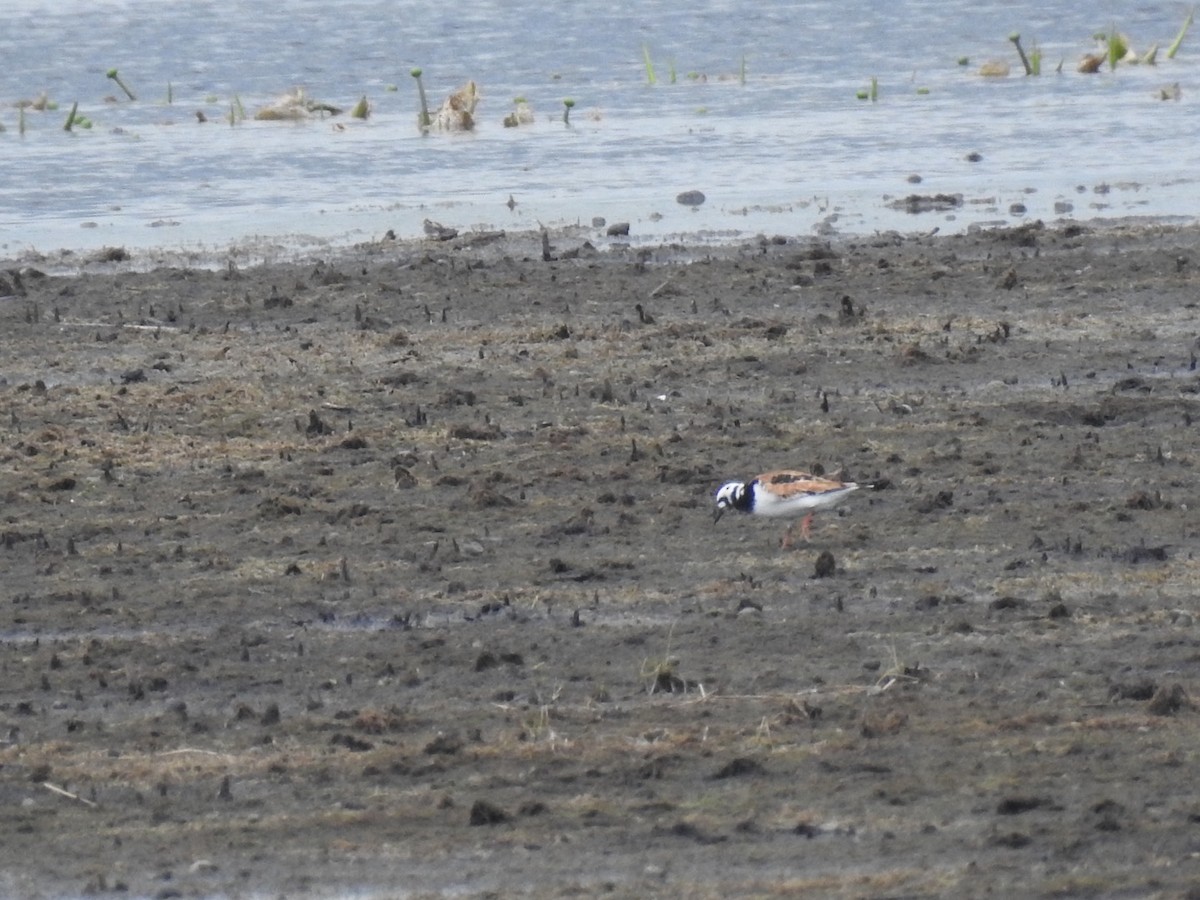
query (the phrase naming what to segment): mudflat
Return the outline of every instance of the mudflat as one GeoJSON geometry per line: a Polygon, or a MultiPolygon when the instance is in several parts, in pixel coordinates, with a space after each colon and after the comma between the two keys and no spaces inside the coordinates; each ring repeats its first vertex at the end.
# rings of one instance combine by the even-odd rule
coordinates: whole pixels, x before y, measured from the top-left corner
{"type": "Polygon", "coordinates": [[[464,234],[445,241],[377,243],[279,265],[131,270],[120,260],[55,274],[63,259],[14,258],[1,266],[0,549],[0,895],[28,897],[757,896],[1188,896],[1200,881],[1197,457],[1200,231],[1189,226],[1033,224],[950,237],[765,238],[725,247],[593,248],[584,230],[541,235],[464,234]],[[723,482],[786,466],[872,485],[814,519],[811,542],[780,548],[783,522],[728,513],[713,523],[713,492],[723,482]]]}

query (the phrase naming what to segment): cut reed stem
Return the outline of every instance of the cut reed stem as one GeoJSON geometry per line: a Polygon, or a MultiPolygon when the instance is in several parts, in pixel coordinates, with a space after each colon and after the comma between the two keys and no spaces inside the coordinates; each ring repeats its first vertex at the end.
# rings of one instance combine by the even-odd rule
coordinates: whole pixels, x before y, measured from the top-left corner
{"type": "Polygon", "coordinates": [[[432,121],[429,113],[426,94],[421,77],[423,71],[419,68],[414,68],[409,72],[416,81],[418,89],[420,106],[419,123],[422,132],[428,132],[432,121]]]}
{"type": "Polygon", "coordinates": [[[130,101],[136,101],[136,97],[120,77],[117,69],[113,68],[108,70],[106,74],[108,78],[114,81],[124,92],[130,101]]]}
{"type": "Polygon", "coordinates": [[[1009,35],[1009,39],[1014,45],[1018,53],[1027,76],[1034,75],[1034,70],[1021,45],[1019,33],[1014,32],[1009,35]]]}

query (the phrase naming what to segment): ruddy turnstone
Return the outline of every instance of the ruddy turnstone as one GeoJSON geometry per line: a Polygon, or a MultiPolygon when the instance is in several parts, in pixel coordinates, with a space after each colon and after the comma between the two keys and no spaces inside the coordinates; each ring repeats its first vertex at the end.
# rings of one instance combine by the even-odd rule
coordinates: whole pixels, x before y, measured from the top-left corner
{"type": "MultiPolygon", "coordinates": [[[[811,520],[816,510],[835,506],[860,487],[858,483],[833,480],[794,470],[778,470],[759,475],[747,483],[729,482],[720,487],[716,494],[715,523],[728,508],[756,516],[775,517],[794,517],[802,515],[801,534],[806,541],[810,539],[811,520]]],[[[785,548],[790,545],[792,525],[788,527],[782,542],[785,548]]]]}

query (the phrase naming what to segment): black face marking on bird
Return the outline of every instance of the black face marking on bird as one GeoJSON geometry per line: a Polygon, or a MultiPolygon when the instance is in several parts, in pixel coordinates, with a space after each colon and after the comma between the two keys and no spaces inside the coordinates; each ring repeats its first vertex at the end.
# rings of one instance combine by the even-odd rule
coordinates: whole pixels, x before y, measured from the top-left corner
{"type": "Polygon", "coordinates": [[[727,509],[733,508],[745,512],[749,511],[751,503],[751,497],[746,484],[739,482],[730,482],[723,485],[716,493],[716,508],[714,512],[714,522],[718,521],[727,509]]]}

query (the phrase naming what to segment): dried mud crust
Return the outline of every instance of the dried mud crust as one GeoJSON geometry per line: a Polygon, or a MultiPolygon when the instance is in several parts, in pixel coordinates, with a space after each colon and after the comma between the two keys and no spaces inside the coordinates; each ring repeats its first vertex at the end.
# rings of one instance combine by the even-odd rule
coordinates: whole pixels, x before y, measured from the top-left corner
{"type": "Polygon", "coordinates": [[[371,247],[283,266],[42,276],[25,260],[4,271],[0,674],[0,893],[17,896],[585,895],[1046,895],[1183,895],[1199,878],[1200,802],[1190,785],[1197,760],[1196,606],[1197,230],[1169,228],[1028,227],[956,237],[757,241],[737,247],[593,251],[570,233],[556,236],[547,262],[538,235],[371,247]],[[878,485],[815,519],[812,544],[780,550],[781,523],[711,514],[712,491],[723,481],[780,466],[811,468],[878,485]]]}

